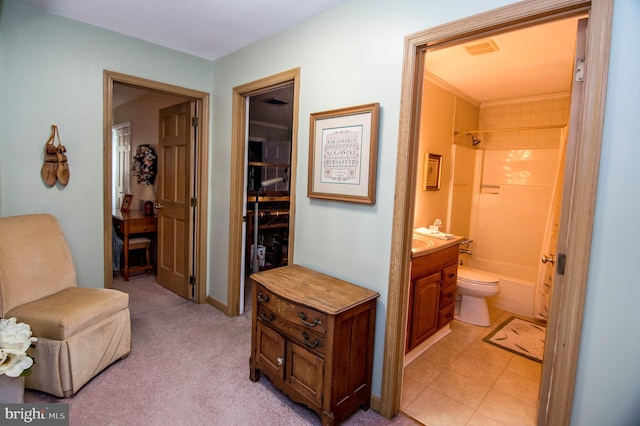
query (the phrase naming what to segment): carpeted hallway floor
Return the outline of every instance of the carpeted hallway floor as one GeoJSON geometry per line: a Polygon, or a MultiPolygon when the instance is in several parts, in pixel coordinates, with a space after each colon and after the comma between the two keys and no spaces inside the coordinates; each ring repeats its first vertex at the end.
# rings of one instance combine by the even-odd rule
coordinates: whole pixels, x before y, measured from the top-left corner
{"type": "MultiPolygon", "coordinates": [[[[319,417],[312,411],[291,401],[274,388],[266,377],[254,384],[249,379],[250,331],[250,311],[236,318],[229,318],[209,305],[196,305],[177,296],[155,283],[155,276],[138,276],[127,282],[114,278],[114,287],[130,294],[132,337],[132,352],[127,358],[114,364],[102,372],[70,398],[62,399],[36,391],[26,390],[25,403],[69,403],[70,425],[321,425],[319,417]]],[[[344,423],[348,425],[415,425],[413,421],[400,415],[389,421],[371,409],[366,412],[360,410],[344,423]]]]}

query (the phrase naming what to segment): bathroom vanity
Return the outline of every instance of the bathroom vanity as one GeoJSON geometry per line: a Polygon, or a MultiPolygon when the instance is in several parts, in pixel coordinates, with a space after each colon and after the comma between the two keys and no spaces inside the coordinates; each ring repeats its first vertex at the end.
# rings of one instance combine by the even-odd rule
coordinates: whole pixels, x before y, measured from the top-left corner
{"type": "Polygon", "coordinates": [[[414,236],[411,265],[411,275],[409,291],[407,326],[406,354],[415,348],[453,320],[456,292],[459,246],[462,237],[457,237],[447,240],[438,240],[426,237],[420,238],[414,236]]]}

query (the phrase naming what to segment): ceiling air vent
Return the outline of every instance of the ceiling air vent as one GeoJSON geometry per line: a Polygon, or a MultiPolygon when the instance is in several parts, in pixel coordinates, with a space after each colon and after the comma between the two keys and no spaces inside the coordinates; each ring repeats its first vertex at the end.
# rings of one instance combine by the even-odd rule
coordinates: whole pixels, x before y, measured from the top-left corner
{"type": "Polygon", "coordinates": [[[471,55],[479,55],[498,51],[499,49],[495,42],[490,39],[486,39],[472,44],[466,45],[465,48],[471,55]]]}
{"type": "Polygon", "coordinates": [[[280,106],[287,105],[291,102],[289,102],[285,100],[273,97],[266,99],[262,102],[264,102],[271,105],[280,106]]]}

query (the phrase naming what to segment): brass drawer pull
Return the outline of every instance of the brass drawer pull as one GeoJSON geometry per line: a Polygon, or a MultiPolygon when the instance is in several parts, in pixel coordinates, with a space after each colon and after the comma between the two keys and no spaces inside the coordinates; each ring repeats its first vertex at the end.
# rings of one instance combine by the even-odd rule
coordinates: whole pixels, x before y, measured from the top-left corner
{"type": "Polygon", "coordinates": [[[314,343],[309,342],[309,338],[310,338],[309,334],[305,332],[302,332],[302,335],[305,341],[304,342],[305,346],[311,349],[315,349],[317,347],[321,347],[322,343],[319,339],[315,339],[314,343]]]}
{"type": "Polygon", "coordinates": [[[313,323],[308,322],[305,320],[309,317],[303,312],[299,312],[298,315],[301,319],[301,322],[306,326],[311,327],[315,327],[322,324],[321,320],[317,318],[315,318],[313,323]]]}
{"type": "Polygon", "coordinates": [[[266,311],[263,309],[261,310],[260,311],[260,316],[262,320],[266,322],[270,322],[276,319],[275,315],[273,314],[272,314],[269,316],[266,315],[266,311]]]}
{"type": "Polygon", "coordinates": [[[454,273],[449,273],[448,276],[448,278],[453,278],[457,275],[454,273]]]}
{"type": "Polygon", "coordinates": [[[258,291],[258,296],[257,298],[259,302],[267,303],[270,301],[270,297],[268,295],[264,296],[262,292],[263,291],[258,291]]]}

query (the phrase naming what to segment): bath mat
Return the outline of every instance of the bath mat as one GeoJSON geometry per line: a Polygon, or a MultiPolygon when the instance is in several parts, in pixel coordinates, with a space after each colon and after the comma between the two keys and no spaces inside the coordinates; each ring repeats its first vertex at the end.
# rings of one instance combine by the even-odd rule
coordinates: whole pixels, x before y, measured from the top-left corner
{"type": "Polygon", "coordinates": [[[546,330],[545,326],[517,317],[511,317],[495,328],[489,335],[482,339],[486,342],[516,354],[537,362],[541,363],[543,358],[546,330]]]}

